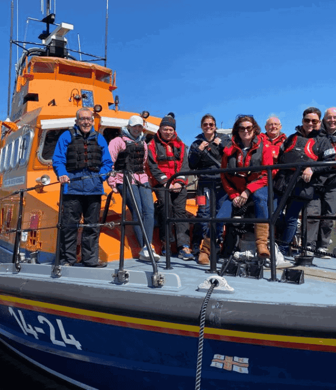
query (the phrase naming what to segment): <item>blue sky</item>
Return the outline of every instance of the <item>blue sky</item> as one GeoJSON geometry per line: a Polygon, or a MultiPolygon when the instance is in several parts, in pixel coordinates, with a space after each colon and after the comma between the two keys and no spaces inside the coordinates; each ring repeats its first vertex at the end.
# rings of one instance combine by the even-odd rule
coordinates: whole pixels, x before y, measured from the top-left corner
{"type": "MultiPolygon", "coordinates": [[[[108,66],[117,72],[117,92],[122,110],[138,112],[147,110],[160,118],[172,110],[176,115],[177,133],[188,146],[200,131],[200,118],[208,112],[216,117],[218,127],[231,128],[237,114],[253,114],[262,129],[266,120],[272,113],[280,117],[285,134],[292,134],[296,125],[300,124],[303,110],[309,106],[316,106],[323,112],[327,107],[336,106],[335,87],[335,63],[336,51],[333,45],[336,33],[336,2],[332,0],[311,1],[303,0],[262,1],[258,0],[209,0],[115,1],[109,0],[108,66]]],[[[75,25],[74,31],[67,36],[70,48],[78,49],[78,33],[80,37],[82,51],[104,56],[105,16],[106,0],[56,0],[56,22],[67,22],[75,25]]],[[[2,49],[0,83],[2,92],[0,108],[1,119],[6,119],[7,109],[10,15],[10,0],[1,0],[0,7],[2,18],[0,29],[0,44],[2,49]]],[[[42,18],[40,0],[14,0],[19,6],[19,40],[23,40],[27,16],[42,18]]],[[[44,25],[30,22],[27,39],[36,40],[44,25]]],[[[16,61],[17,49],[13,47],[13,60],[16,61]]],[[[16,39],[16,24],[14,30],[16,39]]]]}

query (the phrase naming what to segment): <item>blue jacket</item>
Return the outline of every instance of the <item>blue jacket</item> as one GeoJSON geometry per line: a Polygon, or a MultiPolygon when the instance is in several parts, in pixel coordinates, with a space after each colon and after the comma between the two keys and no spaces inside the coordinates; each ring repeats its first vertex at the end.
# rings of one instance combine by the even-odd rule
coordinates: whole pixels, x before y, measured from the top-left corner
{"type": "MultiPolygon", "coordinates": [[[[106,176],[98,177],[98,175],[110,172],[113,164],[112,162],[107,143],[102,135],[98,134],[97,140],[98,144],[102,149],[102,165],[99,172],[93,172],[84,167],[84,169],[72,172],[67,172],[66,167],[66,163],[67,149],[72,140],[70,131],[65,131],[59,138],[55,148],[54,154],[52,160],[53,164],[53,168],[57,176],[58,177],[66,175],[71,179],[87,176],[89,177],[83,180],[74,181],[69,184],[64,184],[64,194],[75,195],[100,195],[104,193],[103,184],[107,177],[106,176]]],[[[92,128],[89,134],[88,138],[92,138],[96,136],[96,131],[92,128]]],[[[83,134],[76,125],[74,127],[77,132],[77,136],[83,134]]]]}

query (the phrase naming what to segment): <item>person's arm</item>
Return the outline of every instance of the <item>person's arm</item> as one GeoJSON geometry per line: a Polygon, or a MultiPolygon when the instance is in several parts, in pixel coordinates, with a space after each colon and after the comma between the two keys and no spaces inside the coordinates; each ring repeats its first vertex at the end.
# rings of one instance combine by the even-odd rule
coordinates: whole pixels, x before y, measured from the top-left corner
{"type": "MultiPolygon", "coordinates": [[[[98,136],[98,143],[100,147],[101,145],[102,151],[102,164],[100,169],[99,174],[103,174],[111,172],[113,164],[106,140],[105,139],[100,133],[98,136]]],[[[104,182],[107,178],[107,176],[102,176],[101,178],[104,182]]]]}
{"type": "Polygon", "coordinates": [[[65,131],[59,138],[56,144],[54,152],[52,159],[53,168],[56,175],[58,179],[61,183],[65,183],[70,181],[66,167],[66,158],[67,148],[71,140],[71,134],[69,131],[65,131]]]}
{"type": "Polygon", "coordinates": [[[163,185],[167,182],[168,178],[166,174],[161,171],[158,166],[155,153],[153,153],[152,148],[155,148],[155,143],[153,139],[148,145],[148,157],[147,161],[148,173],[149,177],[153,177],[159,184],[163,185]],[[152,144],[153,141],[153,146],[152,144]]]}

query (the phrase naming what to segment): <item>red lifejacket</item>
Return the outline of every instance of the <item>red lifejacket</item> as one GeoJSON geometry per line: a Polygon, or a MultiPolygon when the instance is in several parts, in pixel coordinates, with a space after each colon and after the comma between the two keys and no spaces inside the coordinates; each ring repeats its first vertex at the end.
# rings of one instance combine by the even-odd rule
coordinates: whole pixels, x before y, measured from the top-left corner
{"type": "MultiPolygon", "coordinates": [[[[160,137],[160,133],[158,131],[148,145],[148,151],[158,168],[160,172],[167,176],[167,180],[173,175],[181,170],[184,158],[185,152],[185,146],[183,142],[175,135],[172,140],[166,142],[160,137]]],[[[148,170],[148,175],[150,178],[151,185],[154,186],[161,182],[155,177],[155,173],[151,171],[149,163],[148,170]]],[[[186,178],[176,178],[173,182],[179,181],[184,184],[188,184],[186,178]]]]}
{"type": "MultiPolygon", "coordinates": [[[[237,143],[233,139],[232,145],[225,148],[223,152],[222,164],[222,168],[248,167],[253,166],[264,166],[273,164],[273,159],[270,147],[268,144],[264,145],[261,135],[256,135],[251,146],[244,159],[244,155],[242,150],[237,143]]],[[[246,172],[226,173],[222,174],[222,180],[223,186],[231,199],[233,199],[247,189],[252,193],[261,188],[267,185],[267,173],[264,169],[257,172],[246,172]]]]}

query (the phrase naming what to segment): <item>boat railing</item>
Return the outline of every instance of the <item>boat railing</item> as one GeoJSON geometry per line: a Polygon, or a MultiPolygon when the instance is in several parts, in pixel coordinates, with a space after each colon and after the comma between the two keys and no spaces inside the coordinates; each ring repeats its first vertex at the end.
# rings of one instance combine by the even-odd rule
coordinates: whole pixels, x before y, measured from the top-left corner
{"type": "MultiPolygon", "coordinates": [[[[210,215],[207,219],[187,216],[186,218],[173,218],[169,216],[169,185],[178,176],[197,176],[211,173],[215,175],[225,173],[254,172],[267,171],[268,183],[268,218],[240,218],[239,222],[243,224],[267,223],[269,227],[271,281],[277,281],[275,249],[275,225],[280,213],[284,208],[302,170],[307,167],[334,167],[336,162],[297,162],[294,167],[293,164],[280,164],[268,166],[260,166],[240,168],[222,168],[211,170],[194,170],[179,172],[171,177],[163,189],[165,193],[165,208],[166,242],[170,241],[169,233],[171,223],[187,222],[193,224],[199,222],[208,222],[209,226],[211,246],[210,267],[206,272],[217,274],[217,262],[215,237],[216,223],[223,222],[229,225],[238,221],[234,218],[216,218],[216,201],[214,180],[210,184],[210,215]],[[273,172],[280,169],[290,169],[293,173],[286,189],[279,199],[276,209],[274,210],[273,172]]],[[[123,171],[122,213],[120,222],[121,230],[120,256],[117,280],[122,283],[127,283],[129,279],[129,274],[125,267],[124,256],[125,230],[126,225],[139,225],[143,233],[145,244],[150,248],[150,243],[146,234],[145,229],[134,195],[131,183],[131,172],[123,171]],[[135,206],[135,210],[138,216],[138,221],[126,220],[126,191],[128,191],[135,206]]],[[[45,184],[40,183],[33,187],[17,190],[1,199],[19,195],[19,207],[17,225],[10,233],[15,233],[15,238],[12,261],[15,265],[16,270],[20,272],[20,246],[21,236],[24,231],[29,231],[29,229],[22,229],[22,218],[24,198],[24,193],[35,190],[45,184]]],[[[61,185],[57,226],[46,227],[42,229],[57,228],[56,253],[52,274],[56,277],[61,277],[60,250],[60,233],[62,225],[63,185],[61,185]]],[[[150,258],[153,270],[152,277],[153,286],[158,287],[164,285],[164,275],[160,274],[152,253],[149,249],[150,258]]],[[[303,223],[302,232],[302,245],[304,249],[306,245],[305,239],[307,219],[336,219],[336,216],[314,216],[308,217],[305,207],[302,214],[303,223]]],[[[93,225],[105,226],[112,224],[106,222],[112,192],[108,195],[101,223],[93,225]]],[[[167,244],[166,253],[166,269],[172,269],[170,248],[167,244]]],[[[59,182],[47,183],[45,186],[59,184],[59,182]]],[[[75,228],[87,226],[84,224],[77,224],[75,228]]],[[[86,176],[72,180],[86,180],[86,176]]],[[[95,175],[98,176],[107,176],[107,174],[95,175]]],[[[113,222],[113,227],[117,225],[113,222]]]]}
{"type": "MultiPolygon", "coordinates": [[[[270,261],[271,281],[277,281],[276,268],[275,243],[275,224],[281,212],[284,208],[290,195],[296,184],[299,176],[303,169],[307,167],[335,167],[335,162],[298,162],[294,164],[279,164],[267,166],[262,166],[235,168],[226,168],[210,170],[211,174],[233,173],[246,172],[254,172],[267,171],[268,183],[268,218],[240,218],[239,222],[243,224],[266,223],[269,225],[270,261]],[[284,193],[279,198],[276,209],[274,211],[274,201],[273,178],[272,171],[279,170],[290,170],[293,172],[288,185],[284,193]]],[[[169,242],[169,227],[171,223],[187,222],[191,223],[202,222],[209,222],[211,248],[210,255],[210,269],[206,271],[213,274],[218,273],[217,268],[216,242],[215,238],[216,230],[216,223],[221,222],[230,224],[238,221],[234,218],[216,218],[216,209],[215,186],[210,187],[210,216],[207,218],[198,218],[194,217],[182,218],[173,218],[169,216],[168,205],[168,191],[166,191],[165,197],[166,211],[165,209],[166,238],[166,242],[169,242]]],[[[188,176],[192,175],[197,176],[206,174],[209,175],[209,170],[194,170],[190,171],[181,171],[172,176],[167,183],[167,189],[171,183],[177,176],[188,176]]],[[[171,270],[170,253],[170,249],[167,245],[166,256],[166,268],[171,270]]],[[[303,216],[307,218],[306,210],[304,207],[303,216]]],[[[327,219],[336,219],[336,216],[331,216],[327,219]]],[[[305,226],[302,233],[306,234],[305,226]]],[[[314,216],[309,219],[319,219],[314,216]]],[[[305,246],[305,240],[302,245],[305,246]]],[[[322,216],[321,219],[326,219],[322,216]]]]}

